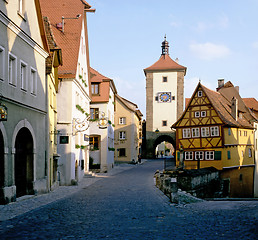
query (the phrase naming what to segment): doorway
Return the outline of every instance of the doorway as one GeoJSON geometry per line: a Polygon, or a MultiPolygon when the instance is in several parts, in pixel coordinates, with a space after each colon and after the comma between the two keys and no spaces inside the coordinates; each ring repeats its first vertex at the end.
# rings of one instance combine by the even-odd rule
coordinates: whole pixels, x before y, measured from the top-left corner
{"type": "Polygon", "coordinates": [[[33,187],[33,140],[32,136],[30,132],[27,128],[23,127],[24,128],[21,128],[16,137],[15,146],[15,177],[16,193],[16,197],[20,197],[24,195],[27,195],[34,194],[33,187]]]}

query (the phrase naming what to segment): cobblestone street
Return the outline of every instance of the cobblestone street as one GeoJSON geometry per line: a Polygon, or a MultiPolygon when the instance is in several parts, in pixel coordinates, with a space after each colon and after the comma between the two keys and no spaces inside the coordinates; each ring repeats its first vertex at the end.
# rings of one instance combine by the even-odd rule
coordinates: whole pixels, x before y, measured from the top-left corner
{"type": "Polygon", "coordinates": [[[204,201],[185,205],[181,204],[177,205],[170,203],[167,197],[162,194],[154,185],[153,176],[156,170],[163,168],[163,161],[147,161],[140,165],[133,165],[113,175],[101,175],[97,178],[84,179],[92,183],[81,187],[68,187],[64,189],[76,189],[65,197],[51,198],[51,194],[46,194],[40,205],[33,207],[38,197],[21,201],[0,207],[0,239],[124,239],[240,239],[257,239],[258,233],[258,201],[204,201]],[[28,212],[24,211],[14,217],[15,213],[8,218],[8,212],[25,208],[27,203],[28,212]]]}

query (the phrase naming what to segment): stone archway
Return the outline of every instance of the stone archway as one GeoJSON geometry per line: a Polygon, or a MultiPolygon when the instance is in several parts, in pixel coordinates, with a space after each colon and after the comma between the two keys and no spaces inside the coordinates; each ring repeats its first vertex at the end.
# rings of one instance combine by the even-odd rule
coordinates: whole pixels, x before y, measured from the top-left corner
{"type": "Polygon", "coordinates": [[[165,141],[166,142],[168,142],[172,144],[175,150],[175,144],[174,140],[171,136],[167,135],[162,135],[160,136],[154,141],[153,148],[154,153],[153,153],[155,156],[155,150],[157,146],[161,143],[165,141]]]}
{"type": "Polygon", "coordinates": [[[157,156],[155,156],[155,152],[156,146],[160,143],[164,141],[166,141],[172,144],[175,150],[176,146],[176,135],[174,131],[170,131],[172,132],[146,132],[146,143],[144,140],[143,149],[142,147],[143,153],[143,157],[149,159],[153,159],[157,156]]]}
{"type": "Polygon", "coordinates": [[[30,132],[26,127],[22,127],[19,131],[16,136],[15,143],[15,154],[14,159],[15,163],[15,167],[14,171],[15,177],[16,193],[16,197],[18,197],[29,194],[34,194],[33,186],[34,174],[34,166],[33,151],[34,147],[32,134],[30,132]]]}

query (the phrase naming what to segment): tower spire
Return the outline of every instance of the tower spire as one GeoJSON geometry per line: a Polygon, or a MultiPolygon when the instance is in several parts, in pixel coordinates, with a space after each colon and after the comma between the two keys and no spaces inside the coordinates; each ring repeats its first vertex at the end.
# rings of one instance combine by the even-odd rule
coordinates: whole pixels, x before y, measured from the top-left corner
{"type": "Polygon", "coordinates": [[[166,39],[166,35],[165,33],[164,40],[162,43],[162,47],[161,45],[162,49],[162,55],[169,55],[169,44],[167,40],[166,39]]]}

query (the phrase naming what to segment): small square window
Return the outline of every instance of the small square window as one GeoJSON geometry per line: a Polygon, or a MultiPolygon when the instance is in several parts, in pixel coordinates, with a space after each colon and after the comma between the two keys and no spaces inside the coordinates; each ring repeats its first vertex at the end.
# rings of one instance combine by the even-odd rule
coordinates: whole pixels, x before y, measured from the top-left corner
{"type": "Polygon", "coordinates": [[[162,122],[162,126],[167,126],[167,120],[163,120],[162,122]]]}
{"type": "Polygon", "coordinates": [[[167,76],[163,76],[163,82],[167,82],[167,76]]]}
{"type": "Polygon", "coordinates": [[[126,138],[126,132],[124,131],[120,131],[119,134],[119,139],[121,140],[125,140],[126,138]]]}
{"type": "Polygon", "coordinates": [[[126,118],[124,117],[120,117],[119,120],[119,124],[124,125],[126,124],[126,118]]]}
{"type": "Polygon", "coordinates": [[[175,96],[173,96],[172,95],[171,100],[175,100],[175,96]]]}
{"type": "Polygon", "coordinates": [[[198,118],[200,117],[200,112],[198,111],[195,112],[195,117],[198,118]]]}
{"type": "Polygon", "coordinates": [[[202,97],[203,96],[202,91],[198,91],[198,97],[202,97]]]}
{"type": "Polygon", "coordinates": [[[201,111],[201,117],[206,117],[206,111],[201,111]]]}

